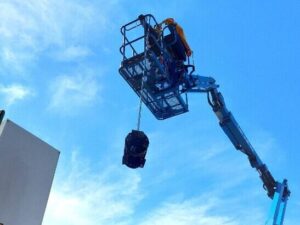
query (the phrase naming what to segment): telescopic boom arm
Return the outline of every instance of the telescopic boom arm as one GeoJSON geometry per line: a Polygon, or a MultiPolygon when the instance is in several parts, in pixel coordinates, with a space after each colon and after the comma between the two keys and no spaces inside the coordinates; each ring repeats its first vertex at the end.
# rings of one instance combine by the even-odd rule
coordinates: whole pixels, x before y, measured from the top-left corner
{"type": "Polygon", "coordinates": [[[283,222],[286,205],[290,192],[286,179],[282,183],[275,180],[271,173],[266,166],[259,157],[245,135],[231,112],[226,107],[224,99],[222,95],[218,90],[218,85],[215,84],[215,80],[210,77],[205,77],[194,75],[192,75],[191,80],[191,88],[187,88],[186,92],[206,92],[208,97],[208,102],[210,106],[211,106],[219,121],[220,126],[231,141],[237,150],[239,150],[248,156],[249,161],[251,166],[257,170],[263,183],[263,188],[267,191],[267,195],[272,199],[274,199],[273,208],[273,225],[281,225],[283,222]]]}

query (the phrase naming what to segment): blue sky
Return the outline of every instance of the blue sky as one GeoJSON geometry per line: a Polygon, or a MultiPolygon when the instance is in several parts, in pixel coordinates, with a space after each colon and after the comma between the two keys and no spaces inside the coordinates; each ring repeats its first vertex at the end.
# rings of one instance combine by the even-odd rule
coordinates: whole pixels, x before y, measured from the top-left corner
{"type": "Polygon", "coordinates": [[[300,183],[299,170],[300,154],[297,148],[300,130],[299,112],[300,106],[299,70],[300,36],[299,23],[300,1],[236,1],[198,1],[194,0],[176,1],[132,1],[114,0],[110,1],[96,0],[91,1],[69,0],[1,0],[0,8],[0,105],[7,110],[7,117],[62,151],[43,225],[103,224],[134,225],[163,225],[167,224],[182,225],[236,225],[264,224],[271,203],[262,187],[262,183],[244,155],[236,151],[219,126],[216,118],[207,103],[205,95],[195,94],[189,96],[190,112],[164,121],[157,121],[144,106],[142,118],[142,129],[148,135],[150,142],[145,169],[131,170],[121,164],[125,136],[136,126],[138,98],[118,73],[121,57],[118,50],[122,41],[120,27],[143,13],[151,13],[160,21],[171,16],[183,27],[194,54],[197,74],[214,77],[220,85],[228,107],[233,113],[252,144],[277,180],[288,179],[292,194],[288,204],[285,225],[295,225],[299,221],[300,205],[300,183]]]}

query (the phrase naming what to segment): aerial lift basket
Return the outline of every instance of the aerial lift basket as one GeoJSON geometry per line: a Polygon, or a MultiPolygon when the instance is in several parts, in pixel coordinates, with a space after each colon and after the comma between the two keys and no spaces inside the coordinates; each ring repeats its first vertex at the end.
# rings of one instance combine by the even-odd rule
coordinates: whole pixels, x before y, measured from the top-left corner
{"type": "Polygon", "coordinates": [[[194,69],[193,66],[185,64],[186,56],[182,54],[180,56],[182,46],[180,39],[172,26],[166,26],[159,31],[159,25],[152,15],[148,14],[139,16],[137,19],[121,27],[121,32],[123,36],[123,43],[119,50],[123,57],[119,71],[122,76],[153,114],[156,118],[161,120],[181,114],[188,111],[188,105],[186,96],[182,95],[187,84],[186,77],[190,75],[194,69]]]}

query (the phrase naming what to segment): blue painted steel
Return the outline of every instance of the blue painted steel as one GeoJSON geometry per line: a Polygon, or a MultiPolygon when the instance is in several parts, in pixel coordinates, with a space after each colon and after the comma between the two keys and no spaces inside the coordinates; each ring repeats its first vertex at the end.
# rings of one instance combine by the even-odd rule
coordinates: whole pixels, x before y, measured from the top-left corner
{"type": "MultiPolygon", "coordinates": [[[[286,179],[281,183],[276,181],[266,166],[259,157],[245,135],[231,112],[227,108],[223,96],[218,90],[218,86],[213,78],[195,75],[193,75],[194,70],[194,66],[186,63],[184,59],[174,55],[174,49],[170,49],[170,46],[175,46],[176,36],[168,43],[166,43],[165,27],[160,34],[156,33],[155,29],[158,25],[154,17],[148,14],[137,19],[125,25],[120,29],[123,36],[123,44],[120,49],[123,59],[119,71],[122,76],[150,110],[157,119],[166,119],[184,113],[188,111],[188,102],[181,96],[189,92],[207,93],[208,97],[208,101],[219,121],[220,126],[233,144],[236,149],[246,154],[252,167],[257,170],[263,183],[263,187],[267,191],[267,195],[273,200],[274,210],[272,211],[273,225],[282,225],[286,208],[287,200],[290,195],[290,191],[286,179]],[[138,28],[142,30],[142,35],[132,39],[128,38],[128,33],[138,28]],[[176,80],[175,74],[180,75],[176,80]],[[142,49],[135,48],[134,45],[138,46],[142,49]],[[140,40],[142,44],[136,45],[140,40]]],[[[169,29],[171,33],[175,30],[169,29]]]]}
{"type": "MultiPolygon", "coordinates": [[[[261,160],[250,143],[232,114],[227,108],[222,94],[218,91],[216,86],[213,81],[209,82],[211,85],[211,88],[206,81],[204,89],[201,82],[197,82],[199,86],[199,92],[204,92],[207,88],[208,97],[208,101],[219,120],[220,126],[231,141],[237,150],[239,150],[248,156],[249,161],[252,167],[257,170],[263,183],[263,187],[267,192],[268,196],[273,200],[274,209],[271,215],[273,221],[273,225],[283,225],[284,216],[288,199],[290,195],[290,191],[288,187],[287,180],[284,180],[282,183],[275,180],[265,164],[261,160]]],[[[192,92],[195,92],[196,88],[193,88],[192,92]]],[[[199,76],[198,79],[204,79],[199,76]]]]}
{"type": "Polygon", "coordinates": [[[276,193],[277,195],[278,193],[278,197],[277,201],[276,199],[272,200],[277,204],[274,205],[276,205],[273,218],[274,224],[275,225],[281,225],[283,224],[286,208],[287,202],[289,195],[290,194],[288,189],[287,180],[285,180],[281,183],[277,182],[276,193]]]}
{"type": "Polygon", "coordinates": [[[289,192],[287,184],[287,180],[283,180],[283,182],[277,182],[276,189],[273,199],[273,201],[268,218],[265,224],[266,225],[282,225],[283,223],[286,209],[288,197],[289,197],[289,192]],[[288,194],[285,193],[288,192],[288,194]]]}

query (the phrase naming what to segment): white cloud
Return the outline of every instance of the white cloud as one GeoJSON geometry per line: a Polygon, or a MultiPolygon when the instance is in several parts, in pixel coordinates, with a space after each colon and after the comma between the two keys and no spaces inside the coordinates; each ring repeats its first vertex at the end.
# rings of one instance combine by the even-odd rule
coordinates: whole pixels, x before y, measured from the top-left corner
{"type": "Polygon", "coordinates": [[[114,14],[114,7],[118,5],[117,1],[110,2],[105,1],[91,2],[83,2],[68,0],[29,0],[25,1],[17,0],[2,0],[0,4],[0,60],[1,70],[19,74],[38,59],[44,53],[48,51],[61,52],[69,56],[74,55],[79,56],[87,55],[79,45],[87,45],[94,42],[95,39],[100,42],[101,36],[105,36],[106,32],[112,24],[112,20],[108,19],[114,14]],[[75,44],[77,49],[72,48],[75,44]]]}
{"type": "Polygon", "coordinates": [[[56,111],[63,113],[71,113],[80,108],[85,107],[91,106],[95,101],[100,101],[99,96],[100,87],[95,77],[87,72],[82,73],[74,75],[73,76],[69,75],[64,75],[57,77],[51,85],[51,94],[52,96],[50,102],[49,108],[56,111]]]}
{"type": "Polygon", "coordinates": [[[140,177],[135,173],[126,173],[127,171],[111,167],[98,172],[91,172],[89,169],[89,164],[81,161],[75,156],[72,161],[72,165],[68,175],[56,183],[50,196],[44,220],[43,225],[72,225],[76,224],[93,225],[103,225],[128,224],[127,222],[134,211],[134,207],[141,197],[139,190],[140,177]]]}
{"type": "MultiPolygon", "coordinates": [[[[256,224],[263,221],[265,215],[262,208],[257,202],[261,202],[253,191],[258,190],[247,186],[247,192],[237,189],[236,193],[225,194],[230,190],[222,182],[212,186],[210,191],[203,193],[201,188],[204,184],[199,183],[199,195],[187,198],[184,190],[172,191],[166,196],[155,196],[155,192],[162,188],[162,185],[153,181],[154,177],[150,180],[144,179],[139,175],[139,171],[134,171],[122,168],[115,168],[109,167],[105,169],[91,172],[89,164],[78,158],[75,154],[71,161],[72,166],[68,171],[68,165],[64,165],[64,172],[68,174],[60,179],[55,185],[51,194],[43,225],[48,225],[52,224],[61,225],[85,224],[86,225],[108,225],[112,224],[123,225],[188,225],[193,224],[198,225],[221,225],[256,224]],[[140,208],[145,203],[148,205],[140,208]],[[149,198],[151,203],[149,207],[149,198]]],[[[214,158],[224,150],[219,150],[207,158],[214,158]]],[[[231,189],[235,189],[237,184],[231,185],[231,189]]],[[[233,182],[231,176],[229,183],[233,182]]],[[[160,171],[156,176],[159,176],[160,171]]]]}
{"type": "Polygon", "coordinates": [[[33,95],[33,92],[28,88],[22,85],[18,84],[11,84],[13,85],[3,86],[5,85],[0,85],[0,95],[3,96],[5,104],[10,105],[14,104],[15,103],[20,100],[22,100],[31,95],[33,95]]]}
{"type": "Polygon", "coordinates": [[[0,62],[2,62],[2,69],[0,69],[1,70],[5,69],[4,68],[14,72],[18,74],[21,74],[23,70],[23,65],[28,63],[29,62],[34,59],[34,55],[26,51],[20,51],[16,49],[14,49],[10,47],[2,47],[4,48],[0,49],[0,62]]]}
{"type": "Polygon", "coordinates": [[[191,225],[191,224],[196,225],[237,225],[238,223],[231,218],[223,216],[211,215],[210,211],[214,210],[213,209],[219,202],[215,199],[208,200],[201,202],[203,203],[192,201],[187,201],[176,203],[168,203],[164,205],[148,215],[145,221],[140,224],[141,225],[191,225]]]}
{"type": "Polygon", "coordinates": [[[91,50],[85,47],[79,46],[71,46],[61,51],[60,51],[56,54],[55,55],[56,59],[63,61],[69,61],[81,59],[86,57],[90,55],[91,54],[91,50]]]}
{"type": "MultiPolygon", "coordinates": [[[[63,171],[60,176],[56,175],[56,181],[50,195],[44,219],[43,225],[72,225],[76,224],[93,225],[133,225],[137,224],[142,225],[188,225],[192,224],[197,225],[234,225],[241,224],[231,216],[224,216],[224,208],[229,202],[212,197],[211,193],[205,193],[205,195],[193,199],[178,201],[170,200],[156,206],[145,209],[146,215],[142,217],[137,207],[143,203],[144,193],[141,184],[141,177],[137,171],[128,170],[123,168],[107,167],[103,170],[91,171],[89,163],[78,157],[75,151],[70,161],[70,165],[63,164],[63,171]]],[[[245,224],[253,224],[246,221],[245,224]]],[[[160,198],[155,201],[160,201],[160,198]]]]}

